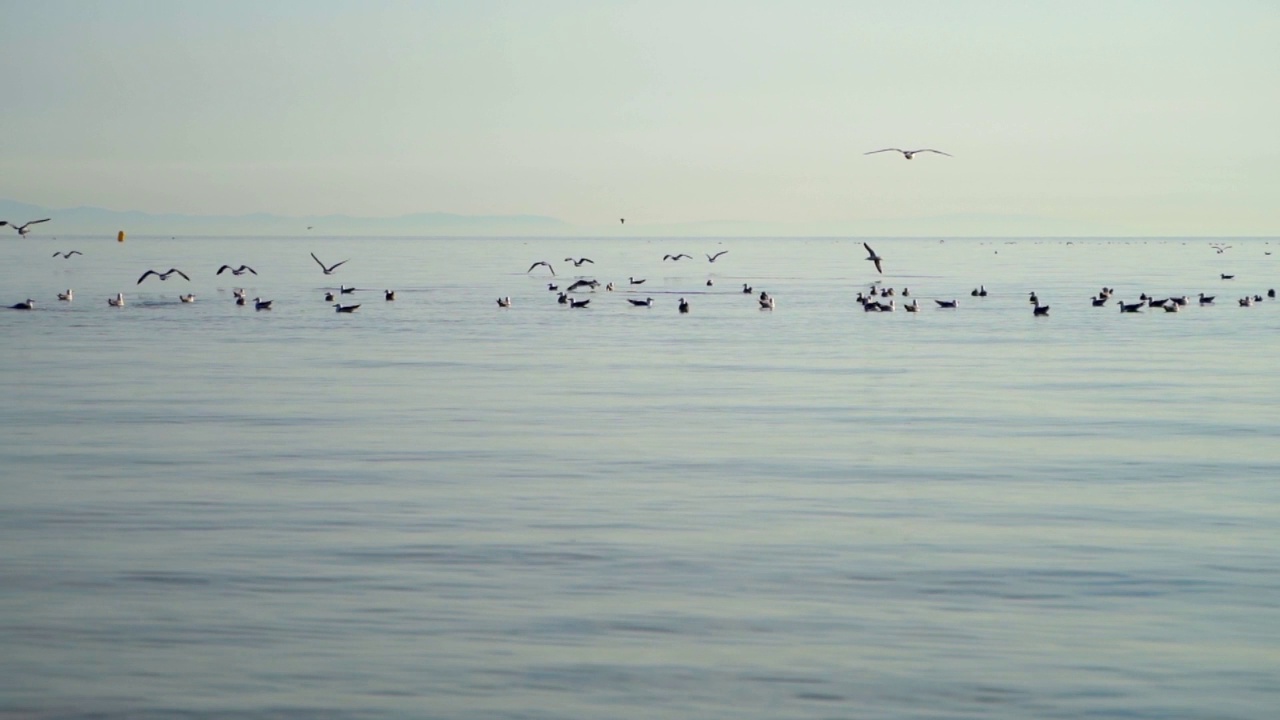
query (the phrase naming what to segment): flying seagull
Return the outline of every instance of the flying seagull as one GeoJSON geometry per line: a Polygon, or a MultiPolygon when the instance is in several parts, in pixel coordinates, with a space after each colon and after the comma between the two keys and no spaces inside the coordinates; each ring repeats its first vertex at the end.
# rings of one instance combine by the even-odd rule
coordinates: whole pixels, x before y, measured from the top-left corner
{"type": "Polygon", "coordinates": [[[182,277],[186,280],[190,281],[190,278],[183,272],[175,268],[171,268],[167,271],[162,273],[154,270],[148,270],[138,279],[137,284],[141,284],[148,276],[154,275],[163,281],[168,279],[170,275],[175,273],[182,277]]]}
{"type": "Polygon", "coordinates": [[[311,253],[311,257],[320,265],[325,275],[330,275],[340,266],[350,261],[349,259],[335,264],[331,266],[327,266],[314,255],[314,253],[311,253]]]}
{"type": "Polygon", "coordinates": [[[30,232],[29,227],[31,225],[47,222],[51,219],[49,218],[29,221],[24,224],[20,225],[7,221],[0,221],[0,226],[8,225],[14,228],[20,236],[25,236],[30,232]]]}
{"type": "Polygon", "coordinates": [[[708,261],[713,263],[722,255],[727,253],[729,251],[721,251],[714,254],[714,255],[710,254],[706,254],[708,261]]]}
{"type": "Polygon", "coordinates": [[[565,260],[567,262],[572,262],[575,267],[580,267],[584,263],[589,263],[594,264],[594,261],[589,258],[583,257],[576,260],[570,257],[566,257],[565,260]]]}
{"type": "Polygon", "coordinates": [[[883,274],[881,262],[883,258],[877,255],[873,249],[864,241],[864,247],[868,252],[868,257],[865,259],[874,263],[877,270],[880,274],[883,274]]]}
{"type": "Polygon", "coordinates": [[[663,259],[664,261],[668,260],[677,261],[682,258],[688,258],[693,259],[689,255],[682,253],[679,254],[675,255],[667,254],[666,256],[665,254],[663,259]]]}
{"type": "Polygon", "coordinates": [[[246,265],[242,265],[238,268],[233,268],[230,266],[225,264],[217,271],[216,275],[221,275],[224,271],[229,270],[236,276],[242,275],[246,271],[251,273],[257,275],[256,271],[252,268],[246,265]]]}
{"type": "Polygon", "coordinates": [[[65,259],[69,259],[73,255],[82,255],[81,251],[73,250],[65,253],[60,252],[56,252],[51,256],[55,258],[61,256],[65,259]]]}
{"type": "Polygon", "coordinates": [[[526,272],[529,273],[535,268],[539,266],[546,266],[550,270],[552,275],[554,276],[555,272],[553,268],[549,262],[545,261],[539,261],[532,264],[526,272]]]}
{"type": "Polygon", "coordinates": [[[948,153],[934,149],[929,149],[905,150],[897,148],[886,148],[865,153],[864,155],[873,154],[890,151],[900,152],[906,160],[911,160],[916,153],[927,152],[953,157],[948,153]]]}

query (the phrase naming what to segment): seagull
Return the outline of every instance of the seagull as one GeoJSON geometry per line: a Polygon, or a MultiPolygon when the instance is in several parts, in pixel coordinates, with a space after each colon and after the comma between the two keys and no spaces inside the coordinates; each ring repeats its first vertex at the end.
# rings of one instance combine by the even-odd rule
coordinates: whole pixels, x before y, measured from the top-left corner
{"type": "Polygon", "coordinates": [[[1145,304],[1145,302],[1141,302],[1129,304],[1124,303],[1120,300],[1119,305],[1120,311],[1123,313],[1138,313],[1145,304]]]}
{"type": "MultiPolygon", "coordinates": [[[[334,293],[330,292],[326,292],[325,297],[326,302],[333,302],[335,299],[334,293]]],[[[241,296],[237,295],[238,299],[241,296]]]]}
{"type": "Polygon", "coordinates": [[[653,300],[651,297],[644,300],[630,299],[629,297],[628,302],[632,305],[638,307],[652,307],[653,300]]]}
{"type": "Polygon", "coordinates": [[[396,295],[395,291],[391,290],[384,290],[384,299],[387,301],[393,301],[396,299],[396,295]]]}
{"type": "Polygon", "coordinates": [[[360,306],[359,304],[353,305],[344,306],[339,303],[335,303],[334,305],[336,312],[341,313],[354,313],[360,306]]]}
{"type": "Polygon", "coordinates": [[[916,153],[927,152],[953,157],[948,153],[933,149],[904,150],[897,148],[886,148],[865,153],[864,155],[873,154],[890,151],[900,152],[906,160],[911,160],[916,153]]]}
{"type": "Polygon", "coordinates": [[[958,307],[958,301],[954,299],[949,301],[938,300],[934,299],[940,309],[953,309],[958,307]]]}
{"type": "Polygon", "coordinates": [[[340,294],[351,294],[355,292],[357,288],[351,287],[349,288],[341,284],[339,290],[340,294]]]}
{"type": "Polygon", "coordinates": [[[904,306],[904,309],[908,312],[918,312],[919,310],[918,299],[914,299],[912,303],[904,306]]]}
{"type": "Polygon", "coordinates": [[[744,294],[752,294],[754,289],[745,283],[744,282],[742,292],[744,294]]]}
{"type": "Polygon", "coordinates": [[[1047,304],[1042,306],[1038,304],[1033,308],[1033,316],[1048,316],[1050,308],[1047,304]]]}
{"type": "Polygon", "coordinates": [[[558,304],[568,304],[568,295],[564,292],[560,292],[558,295],[558,304]]]}
{"type": "Polygon", "coordinates": [[[122,293],[118,293],[116,297],[107,299],[108,304],[113,307],[123,307],[125,304],[125,299],[122,293]]]}
{"type": "Polygon", "coordinates": [[[863,242],[864,247],[868,252],[868,257],[865,259],[874,263],[877,270],[880,274],[883,274],[881,262],[883,258],[877,255],[873,249],[865,242],[863,242]]]}
{"type": "Polygon", "coordinates": [[[73,300],[73,293],[72,289],[68,289],[65,293],[59,293],[57,298],[61,301],[68,301],[68,302],[73,300]]]}
{"type": "Polygon", "coordinates": [[[27,299],[25,302],[21,302],[10,306],[11,309],[20,310],[30,310],[34,309],[34,301],[31,299],[27,299]]]}
{"type": "Polygon", "coordinates": [[[1212,304],[1216,296],[1205,296],[1204,293],[1199,293],[1199,303],[1202,305],[1212,304]]]}
{"type": "Polygon", "coordinates": [[[503,308],[507,308],[511,307],[511,300],[509,296],[505,296],[497,299],[497,305],[503,308]]]}
{"type": "Polygon", "coordinates": [[[237,296],[235,302],[237,306],[242,306],[246,305],[246,298],[243,296],[237,296]]]}
{"type": "Polygon", "coordinates": [[[581,287],[589,287],[593,289],[599,286],[599,282],[593,279],[589,280],[579,280],[570,285],[567,289],[569,293],[581,287]]]}
{"type": "Polygon", "coordinates": [[[762,293],[763,297],[758,300],[761,310],[772,310],[775,306],[775,300],[773,296],[769,296],[762,293]]]}
{"type": "Polygon", "coordinates": [[[712,287],[713,285],[713,280],[709,277],[706,282],[706,286],[708,287],[712,287]]]}
{"type": "Polygon", "coordinates": [[[631,285],[636,285],[643,284],[647,280],[642,278],[641,279],[637,279],[633,277],[629,277],[629,281],[631,285]]]}
{"type": "Polygon", "coordinates": [[[1223,280],[1229,280],[1234,279],[1235,275],[1233,274],[1220,274],[1220,278],[1223,280]]]}
{"type": "Polygon", "coordinates": [[[230,266],[225,264],[214,274],[219,275],[226,270],[230,270],[236,276],[242,275],[246,271],[251,273],[257,275],[256,271],[252,268],[246,265],[242,265],[238,268],[233,268],[230,266]]]}
{"type": "Polygon", "coordinates": [[[254,301],[255,305],[255,310],[270,310],[272,305],[273,301],[269,300],[263,301],[260,297],[255,297],[254,301]]]}
{"type": "Polygon", "coordinates": [[[715,263],[716,259],[730,251],[721,251],[714,254],[714,255],[710,254],[706,254],[708,262],[715,263]]]}
{"type": "Polygon", "coordinates": [[[684,298],[680,298],[678,307],[679,313],[684,314],[690,313],[689,312],[690,307],[688,302],[684,298]]]}
{"type": "Polygon", "coordinates": [[[32,225],[47,222],[51,219],[49,218],[29,221],[22,225],[18,225],[8,221],[0,221],[0,226],[8,225],[14,228],[18,232],[19,236],[25,236],[30,233],[29,226],[32,225]]]}
{"type": "Polygon", "coordinates": [[[180,295],[179,298],[181,302],[186,303],[193,303],[197,297],[193,294],[188,294],[186,295],[180,295]]]}
{"type": "Polygon", "coordinates": [[[168,271],[161,273],[154,270],[148,270],[138,279],[137,284],[141,284],[148,276],[154,275],[162,281],[167,280],[169,276],[175,273],[182,277],[186,280],[190,281],[190,278],[183,272],[175,268],[170,268],[168,271]]]}
{"type": "Polygon", "coordinates": [[[668,254],[663,257],[664,261],[668,260],[677,261],[682,258],[692,258],[689,255],[682,253],[675,255],[668,254]]]}
{"type": "Polygon", "coordinates": [[[330,275],[340,266],[350,261],[349,259],[335,264],[331,266],[327,266],[317,257],[311,252],[311,257],[320,265],[325,275],[330,275]]]}
{"type": "Polygon", "coordinates": [[[82,255],[81,251],[73,250],[65,253],[60,252],[56,252],[51,256],[55,258],[61,256],[65,259],[69,259],[73,255],[82,255]]]}
{"type": "Polygon", "coordinates": [[[579,301],[570,299],[569,302],[571,308],[586,308],[590,301],[590,298],[579,301]]]}
{"type": "Polygon", "coordinates": [[[580,267],[584,263],[589,263],[594,264],[594,261],[589,258],[583,257],[576,260],[570,257],[566,257],[564,262],[572,262],[575,267],[580,267]]]}
{"type": "Polygon", "coordinates": [[[539,266],[546,266],[550,270],[552,275],[554,276],[555,272],[551,264],[546,261],[539,261],[532,264],[526,272],[527,273],[531,272],[535,268],[539,266]]]}

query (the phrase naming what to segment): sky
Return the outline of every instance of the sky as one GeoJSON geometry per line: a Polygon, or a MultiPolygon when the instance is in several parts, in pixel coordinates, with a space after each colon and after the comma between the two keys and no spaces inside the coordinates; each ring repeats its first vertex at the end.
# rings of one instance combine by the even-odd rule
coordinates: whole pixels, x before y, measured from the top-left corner
{"type": "Polygon", "coordinates": [[[341,0],[41,0],[0,0],[6,42],[0,45],[0,198],[54,208],[89,206],[156,213],[392,216],[419,212],[546,215],[589,228],[627,219],[633,228],[733,221],[786,228],[857,228],[869,222],[1005,224],[1134,235],[1280,235],[1280,4],[1266,0],[899,1],[745,0],[361,2],[341,0]],[[943,149],[954,157],[865,153],[883,147],[943,149]]]}

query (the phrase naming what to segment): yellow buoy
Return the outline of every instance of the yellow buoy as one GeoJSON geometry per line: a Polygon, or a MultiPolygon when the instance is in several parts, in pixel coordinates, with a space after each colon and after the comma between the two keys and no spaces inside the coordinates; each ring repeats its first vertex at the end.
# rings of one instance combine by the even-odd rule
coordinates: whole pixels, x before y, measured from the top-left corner
{"type": "Polygon", "coordinates": [[[117,236],[117,241],[121,243],[125,241],[126,234],[123,230],[119,230],[117,236]]]}

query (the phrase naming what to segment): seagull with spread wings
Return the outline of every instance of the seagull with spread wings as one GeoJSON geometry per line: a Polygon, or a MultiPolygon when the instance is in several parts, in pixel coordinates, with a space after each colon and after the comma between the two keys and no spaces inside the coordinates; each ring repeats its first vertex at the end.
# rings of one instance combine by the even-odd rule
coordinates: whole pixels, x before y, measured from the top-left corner
{"type": "Polygon", "coordinates": [[[349,259],[335,264],[331,266],[327,266],[317,257],[311,252],[311,257],[320,265],[325,275],[331,275],[339,267],[349,261],[349,259]]]}
{"type": "Polygon", "coordinates": [[[942,155],[952,157],[949,153],[934,149],[927,149],[905,150],[897,148],[885,148],[879,150],[863,153],[866,155],[892,151],[901,153],[906,160],[911,160],[915,154],[925,152],[933,153],[942,155]]]}

